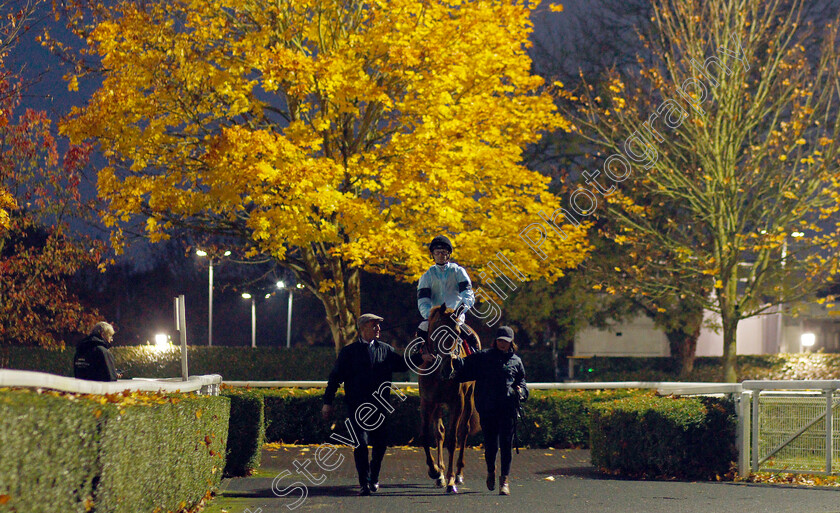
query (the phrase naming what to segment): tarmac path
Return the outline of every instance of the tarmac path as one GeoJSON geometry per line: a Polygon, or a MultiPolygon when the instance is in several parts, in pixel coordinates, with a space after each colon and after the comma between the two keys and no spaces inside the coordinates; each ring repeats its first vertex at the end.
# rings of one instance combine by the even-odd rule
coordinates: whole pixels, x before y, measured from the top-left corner
{"type": "Polygon", "coordinates": [[[221,486],[222,493],[208,505],[204,513],[265,513],[339,511],[353,513],[423,513],[427,512],[484,513],[495,510],[531,513],[556,512],[601,513],[840,513],[840,488],[735,483],[729,482],[648,481],[615,478],[599,473],[590,463],[588,450],[523,449],[520,454],[514,454],[511,482],[511,496],[503,497],[486,489],[482,449],[468,449],[466,457],[465,482],[458,495],[446,495],[427,477],[422,448],[394,447],[388,449],[383,465],[380,490],[369,497],[359,497],[351,449],[342,447],[327,460],[336,465],[336,469],[326,472],[316,465],[314,456],[317,446],[284,446],[277,450],[264,450],[261,469],[252,477],[225,479],[221,486]],[[286,492],[286,497],[279,497],[272,490],[273,482],[278,493],[286,492]]]}

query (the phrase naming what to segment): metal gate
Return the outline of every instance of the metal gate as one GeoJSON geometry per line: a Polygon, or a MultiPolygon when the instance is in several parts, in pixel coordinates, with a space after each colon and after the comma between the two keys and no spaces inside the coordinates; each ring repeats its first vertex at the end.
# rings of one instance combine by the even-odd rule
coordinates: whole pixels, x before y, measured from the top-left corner
{"type": "Polygon", "coordinates": [[[751,410],[748,416],[743,409],[741,417],[743,421],[749,419],[749,428],[743,425],[741,450],[742,458],[749,453],[749,471],[774,471],[819,474],[828,474],[840,472],[840,424],[833,421],[838,411],[840,382],[835,380],[816,380],[812,381],[744,381],[740,407],[751,410]]]}

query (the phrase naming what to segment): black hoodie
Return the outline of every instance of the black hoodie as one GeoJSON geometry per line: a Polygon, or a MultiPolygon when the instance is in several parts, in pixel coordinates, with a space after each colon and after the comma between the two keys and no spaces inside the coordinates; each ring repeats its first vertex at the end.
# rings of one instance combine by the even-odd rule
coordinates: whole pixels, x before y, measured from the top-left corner
{"type": "Polygon", "coordinates": [[[457,358],[452,361],[455,372],[453,379],[460,382],[476,380],[475,393],[475,405],[480,416],[499,415],[505,415],[515,419],[517,399],[521,402],[526,400],[529,395],[526,383],[524,366],[519,356],[515,354],[512,348],[507,352],[503,352],[498,349],[494,346],[463,358],[457,358]],[[518,387],[518,398],[516,393],[518,387]]]}
{"type": "Polygon", "coordinates": [[[113,356],[109,350],[111,345],[104,340],[98,335],[90,335],[78,343],[74,359],[74,378],[95,381],[117,381],[117,373],[115,367],[115,361],[113,356]]]}

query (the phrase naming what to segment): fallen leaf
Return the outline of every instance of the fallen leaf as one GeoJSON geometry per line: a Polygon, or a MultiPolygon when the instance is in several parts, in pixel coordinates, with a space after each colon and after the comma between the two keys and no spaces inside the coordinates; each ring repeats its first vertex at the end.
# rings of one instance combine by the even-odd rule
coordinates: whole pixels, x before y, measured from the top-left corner
{"type": "Polygon", "coordinates": [[[0,505],[5,504],[11,499],[11,496],[9,495],[0,495],[0,505]]]}
{"type": "Polygon", "coordinates": [[[553,476],[549,476],[545,478],[544,479],[544,480],[549,481],[555,481],[555,477],[553,476]]]}

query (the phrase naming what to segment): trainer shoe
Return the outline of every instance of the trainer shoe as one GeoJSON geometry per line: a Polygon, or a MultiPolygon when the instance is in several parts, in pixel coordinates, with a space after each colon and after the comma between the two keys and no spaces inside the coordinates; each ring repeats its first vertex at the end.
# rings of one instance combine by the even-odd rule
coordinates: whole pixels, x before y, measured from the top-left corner
{"type": "Polygon", "coordinates": [[[510,492],[508,480],[508,476],[500,476],[499,481],[499,495],[510,495],[510,492]]]}

